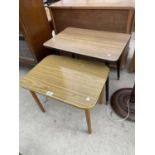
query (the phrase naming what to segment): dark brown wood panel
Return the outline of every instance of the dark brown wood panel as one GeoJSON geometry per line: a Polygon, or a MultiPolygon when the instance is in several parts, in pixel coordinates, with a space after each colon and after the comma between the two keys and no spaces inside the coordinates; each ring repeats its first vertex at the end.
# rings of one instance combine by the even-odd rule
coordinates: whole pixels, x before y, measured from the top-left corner
{"type": "Polygon", "coordinates": [[[94,10],[90,9],[53,9],[52,7],[52,11],[54,20],[55,28],[57,33],[69,26],[83,28],[91,29],[96,30],[102,30],[116,32],[122,32],[126,33],[127,29],[128,15],[129,11],[127,10],[106,10],[98,9],[94,10]]]}
{"type": "Polygon", "coordinates": [[[43,47],[43,43],[52,37],[51,30],[46,14],[45,9],[43,5],[43,1],[41,0],[20,0],[19,3],[19,10],[20,26],[22,33],[28,45],[32,52],[32,54],[37,61],[39,61],[47,55],[48,53],[45,47],[43,47]]]}

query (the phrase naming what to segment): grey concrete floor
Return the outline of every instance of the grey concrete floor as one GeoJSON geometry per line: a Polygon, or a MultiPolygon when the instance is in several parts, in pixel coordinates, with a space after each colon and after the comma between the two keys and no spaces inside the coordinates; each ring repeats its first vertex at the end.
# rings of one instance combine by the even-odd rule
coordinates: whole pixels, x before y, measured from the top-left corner
{"type": "MultiPolygon", "coordinates": [[[[20,105],[19,116],[20,114],[19,121],[20,125],[19,132],[20,141],[19,150],[23,155],[114,155],[134,155],[135,149],[135,123],[127,121],[119,122],[110,120],[113,119],[121,119],[113,112],[111,113],[111,107],[104,104],[97,104],[91,112],[92,126],[93,132],[91,135],[87,134],[87,129],[84,111],[75,108],[55,100],[49,100],[46,102],[44,102],[46,97],[40,96],[39,97],[43,103],[47,113],[42,113],[35,103],[33,99],[28,91],[20,87],[19,89],[20,93],[19,101],[20,105]]],[[[111,69],[110,78],[110,96],[115,91],[120,88],[129,87],[133,87],[135,74],[128,73],[127,66],[126,69],[121,70],[121,77],[119,81],[117,80],[116,71],[115,69],[111,69]]],[[[28,68],[20,67],[19,74],[21,79],[29,70],[28,68]]],[[[128,58],[129,61],[133,53],[134,43],[134,35],[130,44],[131,49],[128,58]]]]}

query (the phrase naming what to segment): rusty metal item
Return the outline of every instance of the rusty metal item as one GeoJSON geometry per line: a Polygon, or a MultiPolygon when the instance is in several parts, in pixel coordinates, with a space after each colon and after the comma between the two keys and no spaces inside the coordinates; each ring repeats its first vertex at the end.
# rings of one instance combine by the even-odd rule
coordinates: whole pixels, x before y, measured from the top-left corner
{"type": "Polygon", "coordinates": [[[115,92],[114,93],[111,98],[111,106],[114,111],[120,116],[124,118],[127,116],[128,112],[128,101],[129,103],[129,118],[128,116],[127,120],[134,121],[135,121],[135,90],[134,88],[124,88],[120,89],[115,92]]]}

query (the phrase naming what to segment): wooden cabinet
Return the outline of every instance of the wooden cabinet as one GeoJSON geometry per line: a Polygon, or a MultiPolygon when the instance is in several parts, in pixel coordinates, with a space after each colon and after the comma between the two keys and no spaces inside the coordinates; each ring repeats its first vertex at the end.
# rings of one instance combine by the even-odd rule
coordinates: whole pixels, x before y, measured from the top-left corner
{"type": "Polygon", "coordinates": [[[53,23],[56,33],[58,33],[67,27],[70,26],[74,27],[91,29],[98,30],[102,30],[116,32],[130,33],[131,32],[134,16],[134,1],[132,0],[112,0],[110,1],[104,0],[62,0],[61,1],[54,3],[50,5],[50,9],[53,19],[53,23]]]}
{"type": "Polygon", "coordinates": [[[40,61],[43,58],[50,53],[48,48],[47,50],[43,45],[43,43],[52,37],[52,31],[48,21],[44,6],[42,0],[20,0],[19,3],[19,18],[20,30],[23,35],[28,46],[31,54],[26,54],[24,58],[22,54],[20,54],[20,58],[22,61],[22,58],[26,61],[28,62],[31,58],[30,59],[27,57],[32,57],[35,63],[36,62],[40,61]]]}

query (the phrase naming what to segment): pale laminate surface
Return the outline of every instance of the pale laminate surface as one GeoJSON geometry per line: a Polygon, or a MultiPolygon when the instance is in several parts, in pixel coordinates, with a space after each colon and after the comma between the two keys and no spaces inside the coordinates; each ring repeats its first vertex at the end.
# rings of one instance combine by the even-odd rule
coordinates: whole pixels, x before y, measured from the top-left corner
{"type": "Polygon", "coordinates": [[[50,5],[50,7],[57,8],[92,8],[90,9],[97,8],[106,8],[110,9],[111,8],[116,9],[114,8],[119,9],[133,9],[135,4],[134,0],[62,0],[60,1],[59,1],[50,5]]]}
{"type": "Polygon", "coordinates": [[[87,61],[74,59],[66,57],[52,55],[47,57],[43,60],[26,75],[20,82],[21,86],[29,90],[48,96],[46,94],[48,91],[53,92],[53,96],[50,97],[69,104],[83,109],[89,109],[93,107],[96,103],[103,88],[109,73],[109,68],[104,65],[105,64],[91,62],[87,61]]]}
{"type": "Polygon", "coordinates": [[[122,53],[128,42],[130,38],[130,34],[119,33],[100,31],[92,30],[76,28],[68,27],[53,38],[49,40],[44,43],[44,46],[50,48],[54,48],[74,53],[83,55],[97,58],[110,61],[117,61],[122,53]]]}

